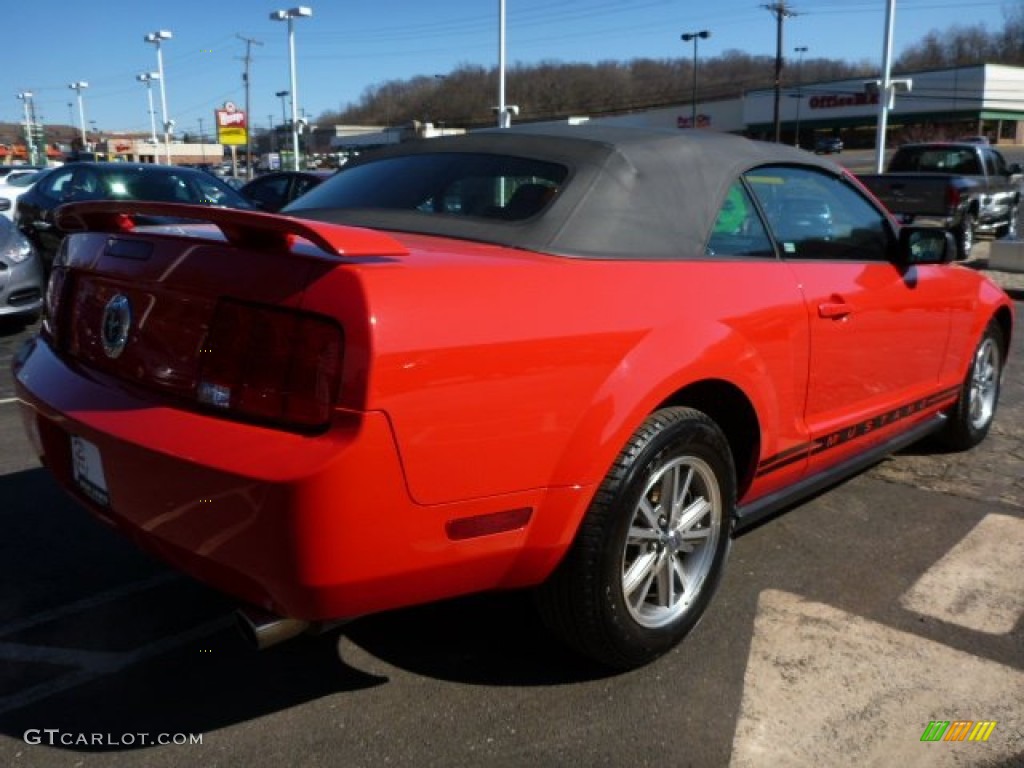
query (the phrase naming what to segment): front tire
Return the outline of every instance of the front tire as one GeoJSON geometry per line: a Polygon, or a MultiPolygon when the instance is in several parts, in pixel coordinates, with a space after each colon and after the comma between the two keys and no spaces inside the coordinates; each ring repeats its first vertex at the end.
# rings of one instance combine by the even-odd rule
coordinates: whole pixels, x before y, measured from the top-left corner
{"type": "Polygon", "coordinates": [[[951,450],[966,450],[975,446],[985,438],[994,419],[999,395],[1003,365],[1003,336],[1000,328],[993,320],[986,329],[975,351],[957,403],[949,415],[949,422],[942,436],[944,445],[951,450]]]}
{"type": "Polygon", "coordinates": [[[697,624],[718,585],[730,547],[736,483],[731,452],[722,431],[704,413],[688,408],[666,408],[653,414],[640,426],[620,453],[593,500],[570,551],[550,579],[538,591],[540,612],[548,625],[574,649],[608,667],[625,670],[647,663],[671,649],[697,624]]]}
{"type": "Polygon", "coordinates": [[[964,215],[957,233],[957,243],[958,249],[957,260],[967,260],[970,256],[973,249],[975,239],[976,217],[972,212],[968,211],[964,215]]]}
{"type": "Polygon", "coordinates": [[[1018,232],[1019,205],[1015,202],[1010,208],[1006,223],[999,226],[995,232],[996,238],[1005,238],[1013,240],[1017,238],[1018,232]]]}

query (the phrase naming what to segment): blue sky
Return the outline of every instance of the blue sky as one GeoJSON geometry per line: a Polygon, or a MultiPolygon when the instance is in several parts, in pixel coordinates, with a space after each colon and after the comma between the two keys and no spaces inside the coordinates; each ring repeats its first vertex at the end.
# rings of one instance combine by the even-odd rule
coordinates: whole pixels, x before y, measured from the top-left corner
{"type": "MultiPolygon", "coordinates": [[[[23,122],[23,105],[16,93],[32,91],[37,111],[44,123],[78,123],[78,106],[69,82],[87,81],[91,87],[83,91],[86,121],[102,131],[149,131],[147,95],[136,74],[157,69],[155,47],[142,41],[146,33],[167,28],[175,36],[163,45],[168,109],[179,131],[212,131],[213,110],[228,100],[244,105],[242,75],[246,36],[263,44],[253,45],[251,121],[262,127],[281,117],[281,101],[274,94],[289,87],[287,24],[269,20],[270,12],[297,4],[242,0],[108,0],[90,5],[59,0],[36,0],[17,4],[17,13],[7,12],[0,78],[0,122],[23,122]]],[[[358,100],[367,87],[389,80],[445,73],[465,64],[493,67],[497,62],[499,0],[427,0],[409,1],[308,0],[314,17],[295,21],[299,104],[311,118],[358,100]]],[[[508,66],[551,60],[569,62],[691,56],[693,47],[680,41],[681,32],[709,29],[711,38],[700,41],[699,56],[714,56],[733,48],[752,54],[775,55],[774,16],[755,0],[506,0],[508,66]]],[[[881,64],[886,0],[790,0],[789,5],[798,15],[785,21],[784,51],[807,45],[807,55],[881,64]]],[[[1010,0],[896,0],[895,54],[933,29],[944,30],[956,24],[983,24],[989,32],[1001,27],[1010,0]]],[[[159,90],[153,92],[159,122],[159,90]]]]}

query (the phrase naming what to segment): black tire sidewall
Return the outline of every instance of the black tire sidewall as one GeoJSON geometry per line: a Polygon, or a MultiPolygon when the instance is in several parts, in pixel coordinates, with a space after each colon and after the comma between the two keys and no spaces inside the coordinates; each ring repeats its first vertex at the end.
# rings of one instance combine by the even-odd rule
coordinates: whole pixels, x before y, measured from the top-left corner
{"type": "Polygon", "coordinates": [[[647,659],[660,655],[678,643],[699,621],[718,586],[731,543],[732,510],[735,504],[735,482],[731,455],[723,435],[709,420],[692,418],[674,411],[668,422],[646,439],[634,440],[633,446],[640,448],[629,461],[628,469],[616,483],[607,519],[606,544],[599,570],[606,625],[613,634],[613,640],[626,656],[634,655],[647,659]],[[692,456],[706,462],[715,475],[721,496],[720,530],[711,565],[695,601],[683,615],[663,627],[647,628],[637,623],[627,608],[622,590],[621,570],[626,540],[636,507],[649,479],[664,463],[680,456],[692,456]]]}
{"type": "Polygon", "coordinates": [[[973,351],[966,375],[961,387],[960,395],[956,405],[950,413],[950,420],[944,441],[948,447],[954,450],[966,450],[980,443],[986,437],[995,418],[1001,387],[1001,381],[1004,368],[1005,349],[1000,328],[993,321],[988,326],[973,351]],[[999,353],[999,368],[995,380],[996,392],[991,416],[983,426],[977,427],[972,423],[970,413],[972,383],[978,363],[978,353],[984,344],[991,340],[999,353]]]}

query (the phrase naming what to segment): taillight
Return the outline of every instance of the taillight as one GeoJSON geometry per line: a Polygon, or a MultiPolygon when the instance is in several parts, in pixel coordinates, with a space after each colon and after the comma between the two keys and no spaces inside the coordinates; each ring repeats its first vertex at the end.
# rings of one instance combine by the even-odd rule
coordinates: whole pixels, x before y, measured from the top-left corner
{"type": "Polygon", "coordinates": [[[197,398],[200,403],[239,416],[301,429],[326,426],[338,395],[343,351],[342,329],[330,319],[291,310],[223,300],[216,307],[200,357],[197,398]]]}
{"type": "Polygon", "coordinates": [[[44,296],[44,306],[42,326],[43,332],[51,339],[55,346],[60,347],[63,343],[60,314],[65,294],[65,285],[67,278],[67,269],[61,266],[54,266],[48,279],[44,296]]]}

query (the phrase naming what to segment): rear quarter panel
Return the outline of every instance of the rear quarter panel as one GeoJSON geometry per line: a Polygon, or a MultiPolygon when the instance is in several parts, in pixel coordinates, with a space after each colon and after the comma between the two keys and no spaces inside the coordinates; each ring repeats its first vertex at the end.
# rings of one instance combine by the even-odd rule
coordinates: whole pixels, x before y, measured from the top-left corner
{"type": "MultiPolygon", "coordinates": [[[[389,263],[359,265],[352,272],[361,286],[368,322],[366,360],[370,367],[363,408],[385,411],[393,424],[412,498],[424,505],[539,488],[598,483],[627,439],[648,414],[688,384],[708,380],[728,381],[747,396],[761,419],[761,452],[778,453],[805,440],[801,417],[807,373],[807,313],[790,269],[781,262],[685,262],[593,261],[534,255],[488,246],[406,237],[416,253],[389,263]]],[[[307,291],[306,307],[329,306],[346,276],[329,276],[307,291]]],[[[772,482],[786,482],[782,472],[772,482]]]]}

